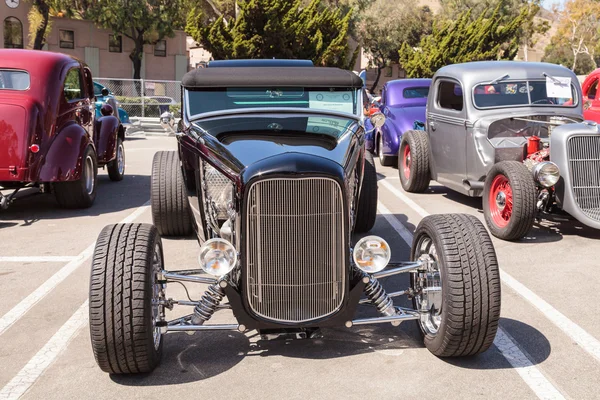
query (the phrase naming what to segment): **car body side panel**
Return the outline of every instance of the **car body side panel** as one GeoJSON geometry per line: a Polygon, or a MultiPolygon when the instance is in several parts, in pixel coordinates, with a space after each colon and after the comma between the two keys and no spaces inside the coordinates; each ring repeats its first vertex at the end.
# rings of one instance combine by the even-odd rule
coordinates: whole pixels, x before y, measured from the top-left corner
{"type": "Polygon", "coordinates": [[[17,179],[23,179],[27,171],[27,149],[29,142],[29,136],[27,133],[30,129],[28,121],[27,111],[23,106],[15,104],[0,104],[0,181],[7,181],[17,179]]]}
{"type": "Polygon", "coordinates": [[[39,177],[39,182],[57,182],[78,180],[81,175],[83,154],[85,150],[91,143],[86,131],[79,125],[72,123],[63,127],[53,140],[40,168],[39,177]]]}
{"type": "Polygon", "coordinates": [[[102,165],[107,163],[114,159],[116,155],[116,145],[119,128],[119,121],[115,116],[111,115],[109,116],[104,116],[98,119],[95,124],[94,135],[94,141],[97,152],[98,165],[102,165]]]}

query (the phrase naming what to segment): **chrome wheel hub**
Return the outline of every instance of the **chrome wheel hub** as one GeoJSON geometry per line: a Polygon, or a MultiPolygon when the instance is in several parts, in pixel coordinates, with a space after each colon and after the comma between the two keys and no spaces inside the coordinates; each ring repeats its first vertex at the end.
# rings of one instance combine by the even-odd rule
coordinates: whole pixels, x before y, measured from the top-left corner
{"type": "Polygon", "coordinates": [[[160,346],[162,336],[161,327],[157,326],[157,322],[165,321],[165,308],[162,304],[165,300],[165,284],[157,282],[159,275],[163,269],[162,264],[162,256],[159,244],[157,243],[155,247],[152,264],[152,277],[153,281],[152,288],[153,288],[152,295],[152,316],[153,336],[154,346],[157,351],[160,346]]]}
{"type": "Polygon", "coordinates": [[[442,317],[443,300],[441,275],[437,263],[437,251],[430,237],[425,236],[420,239],[417,248],[417,255],[419,260],[424,262],[427,267],[425,270],[420,270],[414,273],[413,280],[415,295],[416,308],[420,313],[420,324],[424,332],[429,335],[435,336],[440,328],[442,317]]]}
{"type": "Polygon", "coordinates": [[[125,166],[125,159],[123,146],[124,145],[120,144],[117,149],[117,161],[118,171],[120,175],[123,175],[125,166]]]}
{"type": "Polygon", "coordinates": [[[94,163],[92,157],[88,155],[85,161],[84,168],[84,172],[85,176],[84,177],[86,190],[88,195],[90,195],[93,193],[95,184],[94,179],[94,163]]]}
{"type": "Polygon", "coordinates": [[[496,196],[495,201],[496,199],[496,204],[499,210],[501,211],[505,208],[507,196],[506,196],[505,192],[501,191],[499,191],[496,196]]]}

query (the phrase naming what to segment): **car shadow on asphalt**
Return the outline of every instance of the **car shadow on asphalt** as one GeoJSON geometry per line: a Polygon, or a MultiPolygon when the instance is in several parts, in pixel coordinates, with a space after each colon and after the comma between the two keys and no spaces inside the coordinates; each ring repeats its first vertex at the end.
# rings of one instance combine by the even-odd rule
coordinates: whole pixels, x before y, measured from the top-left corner
{"type": "Polygon", "coordinates": [[[42,220],[48,220],[79,217],[84,216],[98,216],[123,210],[140,207],[150,199],[150,185],[151,177],[147,175],[126,175],[121,182],[112,182],[106,174],[100,174],[98,178],[97,196],[92,207],[85,209],[61,209],[52,194],[38,194],[32,189],[22,190],[17,196],[16,200],[8,209],[0,211],[0,229],[17,225],[22,226],[28,226],[42,220]]]}
{"type": "MultiPolygon", "coordinates": [[[[600,239],[600,230],[586,226],[565,212],[559,211],[552,214],[540,214],[531,231],[524,237],[519,240],[512,242],[519,244],[542,243],[550,243],[562,240],[564,236],[569,236],[574,235],[592,239],[600,239]]],[[[471,207],[479,214],[483,215],[482,199],[478,197],[470,197],[459,193],[440,185],[441,186],[431,186],[428,190],[432,193],[440,194],[445,198],[454,202],[471,207]]]]}
{"type": "MultiPolygon", "coordinates": [[[[511,337],[514,344],[518,346],[518,350],[525,355],[531,364],[535,365],[543,363],[551,354],[551,345],[546,336],[535,328],[523,322],[508,318],[500,318],[500,322],[499,326],[511,337]]],[[[514,368],[498,347],[494,345],[484,353],[475,356],[452,358],[443,358],[444,361],[455,366],[468,369],[488,370],[499,369],[510,369],[514,368]]],[[[518,356],[511,351],[511,356],[518,358],[518,356]]]]}

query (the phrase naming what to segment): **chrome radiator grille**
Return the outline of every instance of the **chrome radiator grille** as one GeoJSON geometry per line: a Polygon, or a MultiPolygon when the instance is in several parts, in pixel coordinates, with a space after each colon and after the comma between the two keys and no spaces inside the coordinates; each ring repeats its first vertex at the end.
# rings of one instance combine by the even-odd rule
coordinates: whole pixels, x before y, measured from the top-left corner
{"type": "Polygon", "coordinates": [[[579,207],[585,215],[595,220],[600,221],[600,136],[574,136],[569,139],[567,148],[573,194],[576,202],[579,207]]]}
{"type": "Polygon", "coordinates": [[[277,179],[262,180],[251,186],[248,193],[247,212],[247,276],[246,280],[248,301],[251,308],[256,314],[274,321],[285,322],[303,322],[330,315],[340,308],[344,296],[345,274],[344,258],[346,249],[344,230],[343,196],[339,185],[334,180],[322,178],[277,179]]]}

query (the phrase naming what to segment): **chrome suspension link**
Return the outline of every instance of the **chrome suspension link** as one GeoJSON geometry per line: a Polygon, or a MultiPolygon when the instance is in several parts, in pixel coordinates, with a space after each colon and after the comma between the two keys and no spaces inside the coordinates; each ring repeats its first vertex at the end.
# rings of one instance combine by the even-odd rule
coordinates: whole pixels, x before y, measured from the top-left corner
{"type": "Polygon", "coordinates": [[[194,313],[191,320],[193,325],[202,325],[211,318],[219,306],[225,294],[224,286],[226,286],[226,282],[222,281],[218,283],[210,285],[194,309],[194,313]]]}
{"type": "Polygon", "coordinates": [[[373,305],[375,305],[379,312],[387,316],[392,316],[398,314],[394,306],[392,298],[388,295],[380,283],[375,277],[366,275],[368,279],[365,288],[365,293],[367,297],[373,305]]]}

